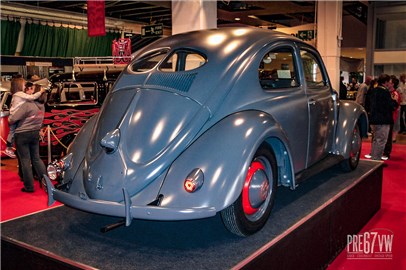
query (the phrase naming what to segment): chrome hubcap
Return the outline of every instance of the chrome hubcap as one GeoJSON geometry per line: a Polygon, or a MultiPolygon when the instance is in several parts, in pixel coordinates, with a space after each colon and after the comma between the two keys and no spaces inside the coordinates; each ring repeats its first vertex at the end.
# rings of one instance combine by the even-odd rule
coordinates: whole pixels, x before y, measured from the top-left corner
{"type": "Polygon", "coordinates": [[[268,177],[266,168],[262,162],[254,160],[251,165],[247,173],[242,194],[242,198],[243,210],[246,216],[249,220],[254,221],[258,220],[262,216],[266,209],[270,199],[270,195],[272,191],[270,182],[268,177]]]}

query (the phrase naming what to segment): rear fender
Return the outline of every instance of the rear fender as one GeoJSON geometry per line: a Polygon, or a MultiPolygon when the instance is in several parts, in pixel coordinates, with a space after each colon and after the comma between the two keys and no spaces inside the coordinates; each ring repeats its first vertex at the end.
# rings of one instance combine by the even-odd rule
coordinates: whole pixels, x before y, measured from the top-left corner
{"type": "MultiPolygon", "coordinates": [[[[268,141],[270,147],[276,145],[276,141],[280,141],[280,145],[286,144],[285,136],[279,125],[270,115],[257,111],[244,111],[229,116],[223,119],[203,134],[174,161],[169,170],[160,192],[164,196],[161,205],[167,207],[214,207],[216,211],[220,211],[233,203],[240,195],[248,168],[257,149],[263,142],[268,141]],[[201,188],[193,193],[186,192],[183,185],[188,174],[196,168],[200,168],[204,175],[204,182],[201,188]]],[[[277,160],[281,160],[276,152],[277,160]]]]}
{"type": "Polygon", "coordinates": [[[83,183],[82,179],[83,177],[83,173],[77,173],[78,169],[80,168],[88,148],[89,140],[93,131],[95,125],[97,121],[97,114],[88,120],[80,130],[70,146],[68,150],[67,154],[72,153],[72,157],[70,167],[65,171],[63,179],[63,183],[69,182],[73,180],[72,185],[69,192],[83,192],[83,183]],[[81,179],[75,179],[79,177],[81,179]]]}

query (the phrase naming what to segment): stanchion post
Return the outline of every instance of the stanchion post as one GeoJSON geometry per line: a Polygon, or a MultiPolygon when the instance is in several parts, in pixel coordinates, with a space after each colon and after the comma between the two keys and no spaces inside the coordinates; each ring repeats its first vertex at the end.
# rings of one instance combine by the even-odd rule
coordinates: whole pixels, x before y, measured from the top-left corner
{"type": "Polygon", "coordinates": [[[48,146],[47,144],[48,148],[47,148],[48,150],[48,164],[51,163],[52,156],[51,149],[51,140],[50,127],[48,124],[47,129],[47,140],[48,146]]]}

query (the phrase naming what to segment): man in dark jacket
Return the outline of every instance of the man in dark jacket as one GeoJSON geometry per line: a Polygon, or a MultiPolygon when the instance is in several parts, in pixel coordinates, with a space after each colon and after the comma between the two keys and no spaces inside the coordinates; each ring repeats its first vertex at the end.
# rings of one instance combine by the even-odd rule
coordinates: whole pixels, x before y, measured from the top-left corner
{"type": "Polygon", "coordinates": [[[390,76],[386,74],[382,74],[378,80],[378,87],[371,89],[369,104],[370,102],[370,116],[369,121],[373,134],[373,138],[371,152],[372,159],[377,160],[381,160],[384,148],[388,137],[390,126],[393,122],[392,112],[396,109],[396,103],[391,97],[390,93],[388,89],[388,85],[391,81],[390,76]]]}
{"type": "Polygon", "coordinates": [[[339,99],[342,100],[346,100],[347,98],[347,88],[344,83],[344,81],[343,83],[344,78],[342,75],[340,78],[340,82],[339,99]]]}

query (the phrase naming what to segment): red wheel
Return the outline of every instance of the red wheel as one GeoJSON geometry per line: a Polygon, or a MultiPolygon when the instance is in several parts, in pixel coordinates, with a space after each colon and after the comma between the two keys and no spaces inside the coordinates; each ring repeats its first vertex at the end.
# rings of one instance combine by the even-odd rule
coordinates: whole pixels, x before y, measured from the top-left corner
{"type": "Polygon", "coordinates": [[[263,209],[261,208],[269,197],[269,180],[266,171],[265,166],[259,161],[254,160],[251,164],[248,170],[245,181],[242,193],[242,204],[244,212],[247,218],[255,219],[256,214],[263,209]]]}
{"type": "Polygon", "coordinates": [[[355,170],[358,165],[360,157],[362,145],[362,139],[361,137],[359,128],[357,124],[356,124],[353,130],[351,140],[348,146],[350,150],[349,157],[341,162],[340,164],[343,171],[348,172],[355,170]]]}
{"type": "Polygon", "coordinates": [[[265,224],[269,217],[273,205],[277,184],[277,170],[275,158],[273,152],[268,145],[262,145],[256,153],[246,174],[242,191],[240,197],[231,205],[221,212],[222,219],[224,224],[231,232],[241,236],[246,236],[254,233],[260,230],[265,224]]]}

